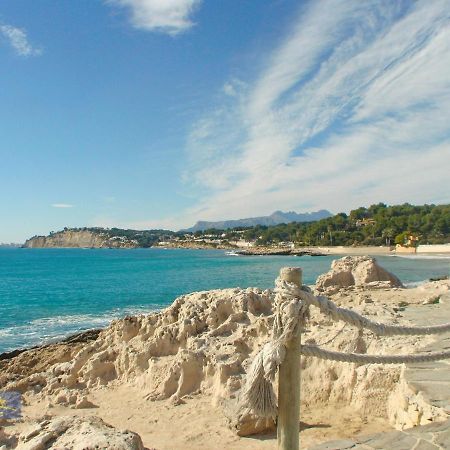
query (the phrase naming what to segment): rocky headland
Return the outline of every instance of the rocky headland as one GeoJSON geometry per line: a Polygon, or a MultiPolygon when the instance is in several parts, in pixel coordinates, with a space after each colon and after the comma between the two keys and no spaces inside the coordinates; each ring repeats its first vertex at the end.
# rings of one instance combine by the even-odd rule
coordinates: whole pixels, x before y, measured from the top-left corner
{"type": "Polygon", "coordinates": [[[139,246],[137,241],[120,236],[112,236],[103,232],[95,232],[88,230],[69,230],[71,229],[49,234],[48,236],[35,236],[29,239],[24,243],[23,247],[28,248],[135,248],[139,246]]]}
{"type": "MultiPolygon", "coordinates": [[[[118,449],[204,449],[222,448],[251,450],[277,448],[273,422],[259,419],[243,408],[240,401],[245,374],[254,356],[272,334],[274,292],[270,290],[236,288],[192,293],[177,298],[172,305],[160,312],[117,320],[93,338],[32,349],[0,361],[0,389],[21,392],[24,399],[23,421],[5,423],[0,432],[0,447],[25,449],[94,448],[92,443],[118,449]]],[[[446,408],[432,402],[417,388],[410,386],[405,365],[364,365],[326,361],[302,356],[301,387],[301,440],[304,448],[328,439],[349,438],[355,435],[407,428],[448,419],[446,408]]],[[[315,291],[327,294],[336,304],[353,309],[376,321],[392,324],[409,324],[408,311],[432,311],[445,322],[450,318],[449,280],[430,282],[413,289],[405,289],[398,278],[381,268],[372,257],[347,257],[333,263],[332,269],[317,280],[315,291]]],[[[379,337],[333,321],[313,308],[302,341],[340,351],[377,354],[412,354],[434,342],[434,337],[408,336],[379,337]]]]}

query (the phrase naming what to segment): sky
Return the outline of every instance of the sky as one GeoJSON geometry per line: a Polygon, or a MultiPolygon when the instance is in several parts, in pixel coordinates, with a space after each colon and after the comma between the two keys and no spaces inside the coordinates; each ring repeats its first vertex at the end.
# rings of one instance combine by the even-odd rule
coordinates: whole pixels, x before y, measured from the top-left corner
{"type": "Polygon", "coordinates": [[[226,0],[0,0],[0,242],[21,242],[33,235],[75,226],[98,226],[142,229],[157,228],[179,229],[193,225],[197,220],[221,220],[267,215],[277,210],[304,212],[325,209],[335,213],[375,203],[449,203],[450,192],[450,0],[358,0],[226,0]]]}

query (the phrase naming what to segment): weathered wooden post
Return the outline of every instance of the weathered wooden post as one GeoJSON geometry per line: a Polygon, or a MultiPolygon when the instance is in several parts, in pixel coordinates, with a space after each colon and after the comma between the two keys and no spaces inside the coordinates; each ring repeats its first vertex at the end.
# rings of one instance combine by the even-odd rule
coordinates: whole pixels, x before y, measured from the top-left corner
{"type": "MultiPolygon", "coordinates": [[[[285,358],[279,369],[278,398],[278,417],[277,428],[278,450],[299,450],[299,431],[300,409],[300,352],[301,336],[299,331],[296,336],[286,345],[286,353],[285,358]]],[[[280,269],[280,278],[281,280],[293,283],[299,287],[302,285],[302,270],[299,268],[288,267],[280,269]]]]}

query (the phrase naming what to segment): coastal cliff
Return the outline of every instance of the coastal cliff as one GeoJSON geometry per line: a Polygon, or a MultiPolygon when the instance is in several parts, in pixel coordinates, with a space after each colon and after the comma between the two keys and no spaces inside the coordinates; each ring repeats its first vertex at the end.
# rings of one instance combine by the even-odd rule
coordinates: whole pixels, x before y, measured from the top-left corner
{"type": "Polygon", "coordinates": [[[139,246],[137,241],[123,236],[111,236],[105,232],[100,231],[94,232],[90,230],[68,230],[52,233],[47,236],[35,236],[27,240],[23,247],[28,248],[135,248],[139,246]]]}

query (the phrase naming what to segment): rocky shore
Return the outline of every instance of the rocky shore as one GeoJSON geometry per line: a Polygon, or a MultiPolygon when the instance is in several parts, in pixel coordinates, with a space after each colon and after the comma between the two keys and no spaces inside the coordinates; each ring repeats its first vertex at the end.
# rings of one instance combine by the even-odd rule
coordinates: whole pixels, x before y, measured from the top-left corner
{"type": "Polygon", "coordinates": [[[232,245],[218,244],[199,241],[171,241],[169,242],[164,242],[163,244],[155,245],[154,248],[166,248],[189,249],[200,250],[204,249],[209,250],[213,249],[230,250],[234,250],[238,247],[232,245]]]}
{"type": "Polygon", "coordinates": [[[294,249],[286,248],[262,247],[252,247],[250,248],[236,251],[237,254],[243,256],[325,256],[326,253],[313,249],[307,248],[292,248],[294,249]]]}
{"type": "MultiPolygon", "coordinates": [[[[274,293],[270,290],[236,288],[193,293],[177,298],[170,307],[156,313],[117,320],[96,336],[29,350],[0,361],[0,390],[21,392],[24,404],[22,421],[4,421],[0,430],[0,448],[93,448],[94,443],[101,448],[132,449],[216,449],[219,441],[222,448],[250,450],[277,448],[273,422],[259,419],[240,407],[240,394],[246,372],[255,354],[271,336],[274,293]]],[[[302,423],[301,440],[304,448],[331,439],[346,439],[358,434],[367,434],[407,428],[448,419],[446,408],[433,404],[418,390],[411,392],[403,366],[346,364],[302,357],[302,423]]],[[[334,263],[330,272],[318,278],[315,290],[330,296],[336,304],[353,309],[379,322],[394,324],[408,324],[408,309],[430,311],[443,319],[450,313],[449,280],[434,281],[413,289],[404,289],[399,280],[367,257],[346,257],[334,263]]],[[[332,321],[313,308],[303,341],[340,351],[379,354],[415,353],[433,342],[433,337],[378,337],[332,321]]]]}

